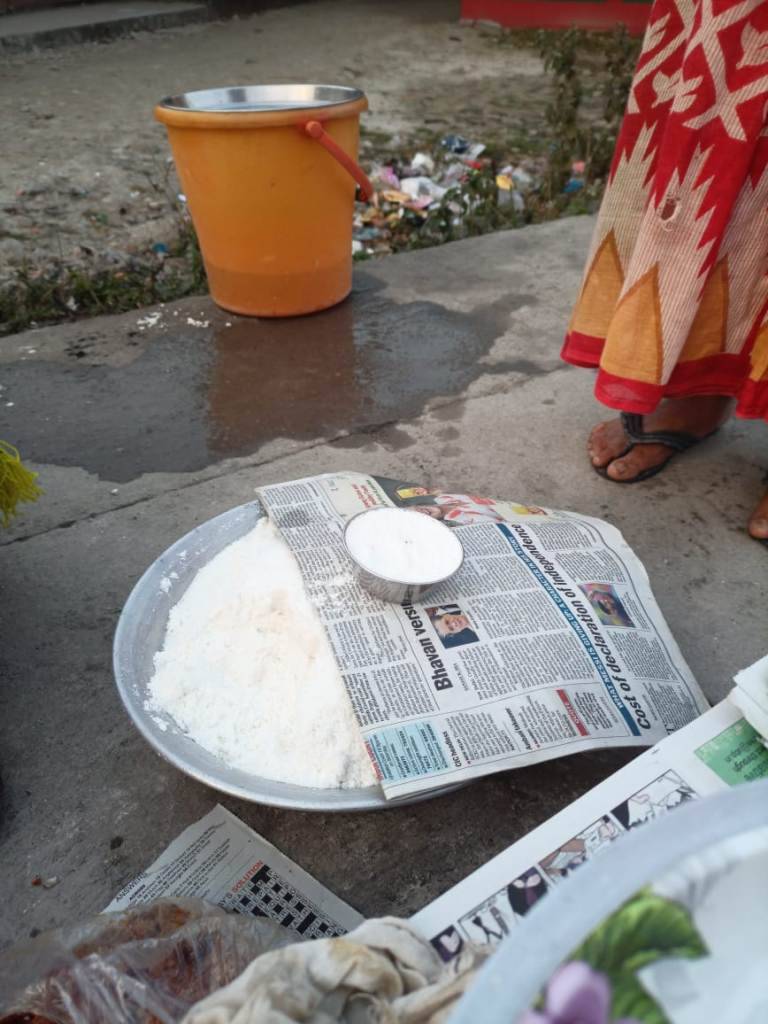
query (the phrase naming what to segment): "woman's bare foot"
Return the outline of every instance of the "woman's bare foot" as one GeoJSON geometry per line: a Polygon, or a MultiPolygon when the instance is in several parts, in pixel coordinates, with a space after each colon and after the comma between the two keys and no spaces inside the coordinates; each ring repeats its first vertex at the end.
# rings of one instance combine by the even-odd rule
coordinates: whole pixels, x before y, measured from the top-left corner
{"type": "MultiPolygon", "coordinates": [[[[589,436],[588,451],[593,467],[605,468],[608,478],[619,481],[630,481],[645,471],[667,461],[675,450],[663,444],[638,444],[628,452],[631,443],[624,431],[620,418],[598,424],[589,436]]],[[[690,398],[666,400],[654,413],[642,417],[645,431],[679,431],[703,438],[718,428],[729,418],[733,404],[731,399],[723,396],[699,396],[690,398]]],[[[768,536],[768,498],[758,518],[765,516],[765,536],[768,536]]]]}
{"type": "Polygon", "coordinates": [[[766,493],[752,514],[749,521],[748,530],[751,536],[756,539],[763,540],[768,540],[768,491],[766,493]]]}

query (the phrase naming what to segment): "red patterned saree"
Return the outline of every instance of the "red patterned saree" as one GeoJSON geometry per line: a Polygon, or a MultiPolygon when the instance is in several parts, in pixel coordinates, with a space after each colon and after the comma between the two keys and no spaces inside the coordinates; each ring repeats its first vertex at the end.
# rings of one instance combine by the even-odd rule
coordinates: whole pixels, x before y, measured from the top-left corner
{"type": "Polygon", "coordinates": [[[662,398],[712,394],[736,397],[738,416],[768,418],[768,0],[655,0],[600,214],[579,299],[574,310],[562,354],[572,364],[598,368],[595,396],[609,407],[642,414],[653,411],[662,398]]]}

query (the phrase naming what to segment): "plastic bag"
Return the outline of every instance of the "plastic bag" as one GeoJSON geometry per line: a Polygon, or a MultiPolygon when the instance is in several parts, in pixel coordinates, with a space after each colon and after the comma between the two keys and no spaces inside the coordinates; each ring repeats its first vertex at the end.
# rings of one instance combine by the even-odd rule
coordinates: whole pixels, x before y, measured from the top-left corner
{"type": "Polygon", "coordinates": [[[298,941],[296,935],[270,921],[228,913],[200,900],[160,900],[117,913],[100,915],[77,925],[57,929],[0,954],[0,1024],[176,1024],[193,1004],[232,981],[260,954],[298,941]]]}

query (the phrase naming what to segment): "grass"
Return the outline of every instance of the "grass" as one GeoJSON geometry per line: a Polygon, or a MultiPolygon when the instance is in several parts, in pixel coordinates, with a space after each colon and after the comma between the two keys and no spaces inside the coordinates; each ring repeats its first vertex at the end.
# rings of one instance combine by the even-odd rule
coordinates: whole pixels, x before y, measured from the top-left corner
{"type": "Polygon", "coordinates": [[[46,273],[23,265],[17,268],[14,278],[0,290],[0,334],[16,333],[31,327],[85,317],[122,312],[205,292],[207,288],[203,264],[197,239],[191,226],[185,225],[168,254],[168,260],[152,253],[131,260],[121,267],[109,268],[68,267],[60,263],[54,264],[46,273]]]}

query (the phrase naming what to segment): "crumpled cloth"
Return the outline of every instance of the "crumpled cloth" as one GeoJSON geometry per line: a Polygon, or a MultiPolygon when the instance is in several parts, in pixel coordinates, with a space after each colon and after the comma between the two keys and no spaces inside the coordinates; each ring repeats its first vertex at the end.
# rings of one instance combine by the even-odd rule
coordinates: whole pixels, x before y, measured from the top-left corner
{"type": "Polygon", "coordinates": [[[408,923],[395,917],[369,920],[344,937],[316,940],[292,945],[258,956],[235,981],[194,1005],[184,1018],[182,1024],[330,1024],[443,1024],[487,954],[471,948],[447,966],[408,923]]]}

